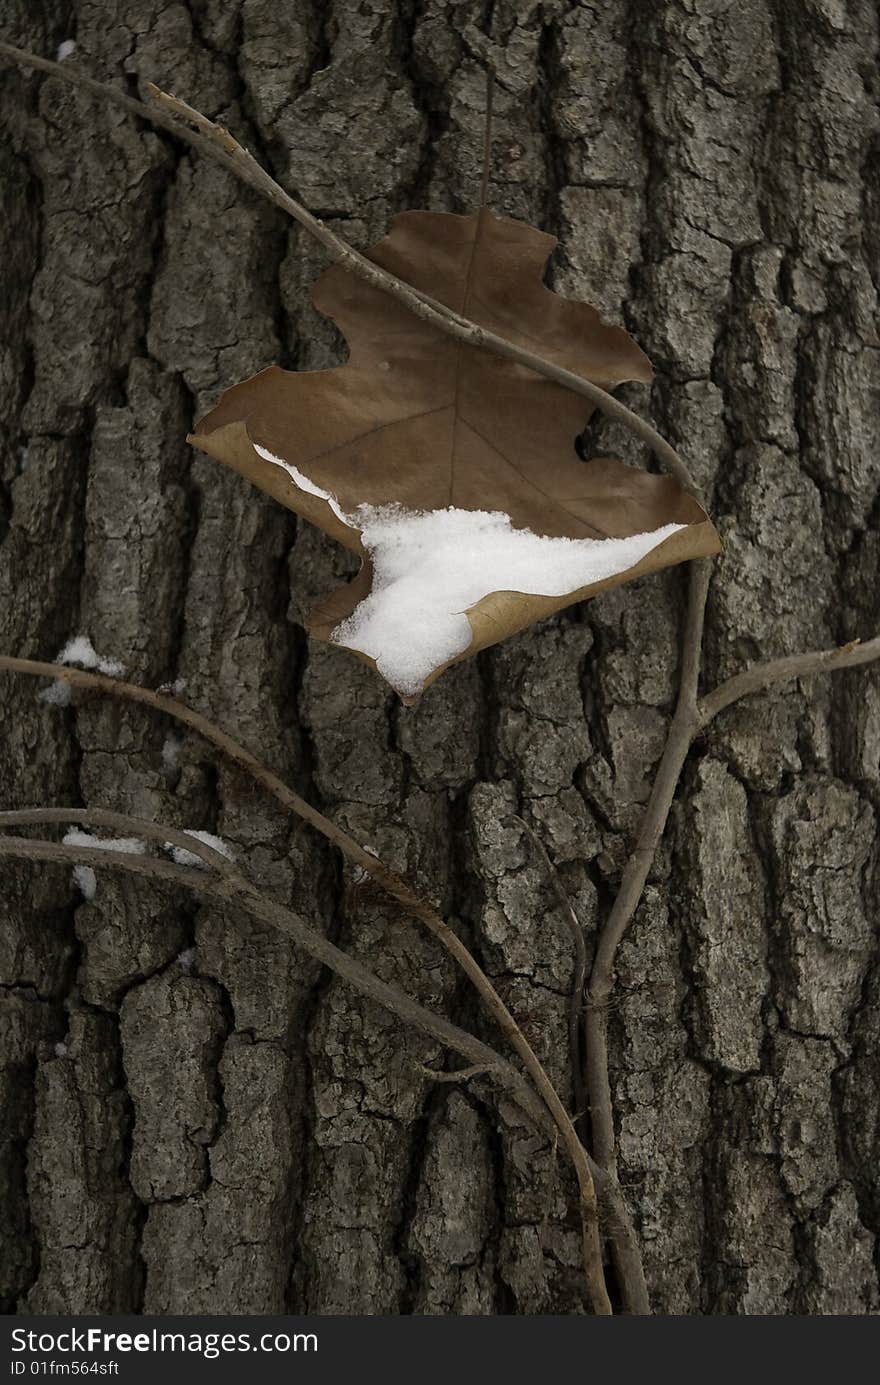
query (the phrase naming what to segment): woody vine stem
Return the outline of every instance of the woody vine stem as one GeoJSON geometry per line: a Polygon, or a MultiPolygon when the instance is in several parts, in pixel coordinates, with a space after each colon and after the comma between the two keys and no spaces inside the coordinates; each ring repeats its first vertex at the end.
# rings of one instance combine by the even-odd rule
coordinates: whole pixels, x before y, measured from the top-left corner
{"type": "MultiPolygon", "coordinates": [[[[223,731],[178,700],[135,685],[68,667],[0,655],[0,670],[32,676],[57,678],[77,687],[131,700],[178,719],[208,740],[272,794],[280,804],[316,829],[432,933],[472,982],[482,1002],[517,1055],[528,1078],[496,1050],[410,998],[340,950],[260,890],[219,854],[167,828],[95,809],[35,809],[0,814],[0,826],[50,826],[73,821],[183,846],[199,858],[202,869],[189,869],[152,857],[8,836],[0,838],[0,855],[47,861],[83,861],[155,877],[230,901],[279,929],[351,985],[470,1061],[458,1074],[433,1074],[437,1080],[488,1077],[512,1098],[534,1124],[560,1142],[577,1176],[587,1292],[594,1313],[612,1312],[604,1275],[598,1210],[613,1256],[625,1312],[650,1312],[638,1241],[618,1184],[607,1048],[606,1015],[618,948],[635,914],[693,738],[717,715],[740,698],[778,682],[861,665],[880,658],[880,635],[869,641],[758,664],[699,697],[703,626],[711,569],[706,559],[691,563],[678,700],[639,835],[624,871],[615,902],[598,938],[594,962],[584,991],[585,955],[579,922],[542,844],[537,843],[576,940],[570,1027],[576,1094],[584,1093],[588,1110],[592,1154],[529,1043],[483,970],[439,913],[406,882],[305,801],[223,731]],[[585,1072],[579,1073],[579,1022],[584,1015],[585,1072]]],[[[598,386],[478,326],[375,266],[296,202],[227,131],[180,100],[150,86],[155,105],[142,103],[78,71],[0,42],[0,55],[24,66],[50,73],[166,130],[222,165],[296,220],[347,270],[396,297],[421,319],[457,339],[514,360],[585,397],[642,439],[688,492],[699,498],[699,491],[678,452],[644,420],[598,386]]],[[[485,203],[488,163],[485,159],[482,194],[485,203]]]]}

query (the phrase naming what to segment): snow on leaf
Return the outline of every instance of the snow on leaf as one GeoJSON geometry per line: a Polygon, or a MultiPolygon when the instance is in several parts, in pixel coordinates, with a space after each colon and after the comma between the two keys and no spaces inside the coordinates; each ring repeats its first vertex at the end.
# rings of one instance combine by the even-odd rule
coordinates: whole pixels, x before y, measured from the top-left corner
{"type": "Polygon", "coordinates": [[[450,509],[421,514],[389,508],[370,510],[361,506],[358,512],[363,542],[371,556],[374,573],[372,592],[331,632],[334,642],[373,658],[380,673],[404,696],[416,696],[437,666],[450,663],[470,648],[473,632],[467,613],[494,588],[531,595],[560,596],[628,569],[683,526],[669,524],[655,531],[622,539],[597,540],[539,537],[528,530],[514,529],[506,513],[450,509]]]}
{"type": "MultiPolygon", "coordinates": [[[[584,398],[513,362],[464,344],[428,326],[390,296],[335,266],[323,274],[312,291],[316,306],[343,330],[351,348],[347,364],[331,370],[292,373],[273,367],[227,391],[189,440],[360,555],[363,567],[352,583],[321,601],[307,622],[312,636],[349,647],[377,668],[406,700],[411,700],[445,668],[546,615],[627,579],[719,550],[717,535],[701,506],[674,481],[603,457],[583,462],[574,447],[592,411],[584,398]]],[[[472,320],[604,387],[651,378],[649,361],[624,330],[603,323],[594,308],[553,294],[542,282],[543,268],[556,240],[527,225],[483,211],[469,216],[410,211],[395,217],[391,233],[368,252],[376,263],[472,320]]]]}

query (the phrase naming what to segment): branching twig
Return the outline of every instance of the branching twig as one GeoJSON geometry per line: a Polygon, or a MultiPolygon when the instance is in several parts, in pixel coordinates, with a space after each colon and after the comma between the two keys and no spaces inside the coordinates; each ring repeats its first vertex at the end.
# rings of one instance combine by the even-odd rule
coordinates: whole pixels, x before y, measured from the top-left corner
{"type": "Polygon", "coordinates": [[[607,1013],[617,952],[639,904],[656,851],[663,834],[684,763],[695,735],[715,716],[738,699],[780,681],[862,665],[880,659],[880,636],[860,645],[857,641],[839,648],[788,657],[757,665],[725,682],[699,701],[698,694],[706,600],[711,569],[707,560],[691,563],[688,605],[685,620],[679,693],[675,712],[635,847],[624,869],[615,902],[600,935],[589,983],[586,1025],[586,1067],[594,1162],[617,1184],[614,1127],[607,1052],[607,1013]]]}
{"type": "Polygon", "coordinates": [[[592,1164],[580,1140],[569,1115],[537,1055],[485,972],[437,910],[421,899],[409,885],[329,819],[308,804],[254,756],[206,718],[173,697],[103,675],[68,666],[21,659],[0,655],[0,669],[59,680],[154,708],[191,727],[268,789],[280,804],[311,825],[371,877],[409,913],[422,922],[468,976],[501,1031],[520,1058],[558,1132],[578,1179],[586,1272],[591,1303],[596,1313],[611,1313],[604,1280],[592,1164]]]}
{"type": "Polygon", "coordinates": [[[182,866],[162,858],[110,849],[105,847],[57,843],[34,839],[0,835],[0,857],[9,856],[17,858],[64,863],[87,863],[92,866],[119,868],[135,874],[197,890],[206,893],[217,893],[212,886],[212,874],[193,867],[182,866]]]}
{"type": "Polygon", "coordinates": [[[684,635],[679,695],[676,708],[635,849],[625,867],[614,905],[599,935],[597,949],[587,989],[586,1034],[586,1074],[594,1161],[616,1182],[615,1140],[607,1045],[607,1011],[617,951],[639,903],[670,809],[680,774],[698,723],[696,709],[705,608],[711,567],[705,560],[692,563],[689,570],[689,594],[684,635]]]}
{"type": "Polygon", "coordinates": [[[210,157],[289,215],[323,246],[332,260],[368,283],[390,294],[426,323],[468,345],[485,349],[511,360],[588,399],[606,415],[617,420],[648,445],[684,489],[699,499],[700,492],[678,452],[647,422],[599,386],[478,325],[383,270],[353,248],[288,194],[229,132],[182,101],[149,84],[156,104],[149,106],[85,75],[68,61],[62,65],[0,41],[0,55],[20,65],[47,72],[169,132],[210,157]]]}
{"type": "MultiPolygon", "coordinates": [[[[189,833],[171,828],[163,829],[148,821],[105,810],[78,808],[36,808],[32,809],[0,811],[0,830],[13,826],[54,825],[78,824],[123,833],[130,832],[143,839],[156,841],[160,845],[170,845],[199,858],[206,866],[222,875],[232,877],[238,873],[232,860],[221,852],[189,833]]],[[[94,849],[84,844],[83,850],[101,849],[101,840],[96,838],[94,849]]]]}
{"type": "MultiPolygon", "coordinates": [[[[357,959],[345,953],[305,923],[298,915],[261,893],[235,869],[225,872],[178,865],[161,858],[82,844],[61,844],[39,840],[0,835],[0,855],[39,861],[81,863],[121,870],[184,887],[230,904],[238,904],[256,918],[290,936],[301,949],[333,971],[339,978],[404,1021],[470,1060],[527,1109],[530,1116],[545,1133],[551,1128],[546,1111],[523,1076],[504,1058],[480,1040],[415,1001],[398,988],[380,979],[357,959]]],[[[112,816],[130,832],[164,841],[181,835],[138,819],[67,807],[62,810],[30,810],[0,814],[0,828],[33,820],[43,824],[53,818],[64,823],[74,820],[101,827],[112,816]]]]}
{"type": "Polygon", "coordinates": [[[614,1167],[614,1129],[607,1056],[607,1002],[612,986],[616,954],[640,900],[656,850],[664,830],[682,767],[698,724],[697,697],[704,614],[710,570],[708,561],[691,563],[679,696],[663,755],[653,786],[636,845],[625,867],[614,904],[600,934],[588,988],[587,1032],[587,1074],[594,1159],[607,1170],[614,1167]]]}
{"type": "Polygon", "coordinates": [[[293,938],[301,948],[348,983],[402,1019],[465,1057],[481,1060],[453,1074],[437,1073],[424,1066],[420,1069],[434,1080],[469,1077],[481,1073],[489,1076],[521,1104],[524,1098],[529,1115],[548,1134],[554,1132],[548,1114],[520,1073],[488,1045],[414,1001],[396,987],[379,979],[356,959],[338,949],[294,914],[260,892],[223,853],[183,832],[142,819],[105,810],[67,807],[0,811],[0,833],[13,826],[78,824],[91,828],[105,829],[182,848],[198,856],[209,870],[169,862],[162,858],[102,846],[99,838],[93,843],[57,843],[0,835],[0,855],[54,862],[70,861],[115,868],[181,886],[229,902],[236,903],[293,938]]]}
{"type": "Polygon", "coordinates": [[[698,705],[699,725],[704,727],[723,710],[738,700],[779,682],[857,667],[880,659],[880,635],[866,642],[854,641],[839,647],[780,658],[755,665],[721,684],[703,698],[698,705]]]}

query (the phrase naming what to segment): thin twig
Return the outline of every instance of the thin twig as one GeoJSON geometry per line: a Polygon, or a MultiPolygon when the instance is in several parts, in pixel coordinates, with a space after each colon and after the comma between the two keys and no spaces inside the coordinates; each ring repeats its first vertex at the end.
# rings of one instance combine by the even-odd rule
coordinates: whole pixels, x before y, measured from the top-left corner
{"type": "Polygon", "coordinates": [[[397,875],[330,820],[307,803],[252,754],[199,713],[172,697],[103,675],[68,666],[1,656],[0,669],[32,676],[52,678],[154,708],[191,727],[269,790],[280,804],[313,827],[371,877],[410,914],[422,922],[467,975],[504,1036],[517,1053],[558,1130],[578,1179],[588,1292],[595,1313],[611,1313],[603,1275],[596,1200],[591,1163],[565,1107],[536,1054],[484,970],[439,913],[397,875]]]}
{"type": "Polygon", "coordinates": [[[324,247],[331,259],[366,282],[392,295],[422,321],[470,346],[485,349],[524,366],[586,398],[608,416],[616,419],[647,444],[685,490],[700,500],[700,492],[687,467],[675,449],[650,424],[596,384],[541,357],[471,321],[385,271],[350,246],[286,192],[230,133],[185,103],[151,85],[156,103],[147,105],[87,76],[68,61],[62,65],[1,42],[0,55],[18,64],[45,71],[166,130],[213,159],[290,216],[324,247]]]}
{"type": "MultiPolygon", "coordinates": [[[[539,1129],[547,1131],[547,1106],[508,1062],[481,1041],[416,1002],[311,929],[297,915],[261,894],[240,875],[217,876],[169,863],[158,858],[84,846],[66,845],[0,835],[0,857],[57,862],[87,862],[182,885],[227,903],[238,904],[260,922],[267,922],[293,938],[309,955],[328,966],[340,978],[411,1025],[472,1060],[474,1066],[495,1079],[511,1095],[539,1129]]],[[[585,1271],[591,1305],[595,1313],[609,1316],[612,1311],[604,1283],[593,1182],[589,1174],[592,1199],[587,1196],[581,1170],[576,1164],[580,1196],[580,1213],[585,1271]]],[[[621,1211],[604,1179],[603,1186],[608,1192],[608,1206],[614,1225],[621,1211]]],[[[134,827],[141,820],[123,818],[134,827]]],[[[581,1150],[581,1164],[586,1162],[586,1153],[581,1150]]],[[[77,811],[67,808],[65,816],[77,811]]]]}
{"type": "MultiPolygon", "coordinates": [[[[607,1052],[607,1015],[617,953],[640,901],[656,851],[663,834],[684,763],[695,735],[724,709],[739,699],[784,680],[860,666],[880,659],[880,636],[862,644],[853,642],[842,647],[787,657],[760,664],[726,681],[699,701],[698,696],[705,611],[711,567],[704,559],[690,564],[689,594],[683,641],[679,693],[675,712],[635,847],[625,867],[614,904],[600,935],[587,991],[586,1028],[586,1065],[594,1161],[617,1186],[614,1127],[607,1052]]],[[[638,1272],[634,1259],[630,1261],[629,1273],[638,1272]]]]}
{"type": "Polygon", "coordinates": [[[702,633],[710,568],[706,560],[690,564],[689,594],[678,700],[663,753],[635,847],[625,867],[614,905],[600,933],[588,987],[587,1030],[587,1070],[594,1158],[601,1167],[612,1168],[614,1160],[614,1130],[607,1058],[607,1007],[618,949],[639,903],[647,877],[666,824],[680,773],[699,722],[696,709],[702,633]]]}
{"type": "MultiPolygon", "coordinates": [[[[594,1160],[613,1180],[617,1179],[613,1110],[609,1075],[607,1033],[607,1012],[618,949],[639,904],[656,850],[665,828],[678,780],[699,721],[696,710],[705,610],[711,567],[707,560],[690,563],[688,604],[686,613],[678,700],[661,762],[656,775],[636,845],[626,865],[614,905],[600,933],[587,990],[585,1018],[586,1070],[594,1160]]],[[[644,1281],[642,1272],[641,1281],[631,1288],[640,1297],[644,1281]]],[[[639,1273],[640,1268],[630,1263],[627,1272],[639,1273]]]]}
{"type": "MultiPolygon", "coordinates": [[[[222,876],[233,876],[238,874],[233,861],[222,853],[189,833],[171,828],[160,828],[149,821],[105,810],[86,808],[34,808],[30,809],[0,811],[0,831],[12,826],[56,825],[73,823],[117,832],[121,834],[129,832],[140,838],[156,841],[160,845],[174,847],[199,858],[207,868],[217,871],[222,876]]],[[[96,839],[93,847],[86,843],[81,843],[83,850],[103,849],[100,839],[96,839]]]]}
{"type": "Polygon", "coordinates": [[[155,102],[166,109],[174,119],[168,127],[176,134],[181,120],[192,124],[198,132],[218,144],[221,149],[231,156],[237,155],[239,148],[238,143],[228,130],[211,120],[182,99],[165,92],[154,83],[146,82],[147,91],[155,102]]]}
{"type": "MultiPolygon", "coordinates": [[[[357,959],[346,954],[306,924],[298,915],[262,894],[238,872],[222,875],[196,867],[181,866],[158,857],[78,844],[65,844],[0,835],[0,856],[59,863],[85,863],[120,870],[185,887],[228,904],[240,904],[250,915],[290,936],[301,949],[334,972],[341,979],[400,1018],[470,1060],[519,1101],[525,1098],[533,1120],[538,1115],[541,1128],[548,1129],[547,1115],[525,1078],[505,1059],[480,1040],[415,1001],[398,988],[380,979],[357,959]]],[[[114,815],[129,824],[129,829],[145,835],[145,826],[139,819],[121,819],[121,815],[114,815]]],[[[153,836],[172,840],[173,830],[151,826],[153,836]]],[[[75,817],[80,809],[63,809],[63,822],[75,817]]],[[[4,814],[7,823],[27,815],[4,814]]],[[[97,822],[97,816],[79,819],[97,822]]]]}
{"type": "Polygon", "coordinates": [[[480,196],[480,207],[485,209],[488,205],[488,192],[491,168],[494,77],[491,67],[487,66],[486,79],[483,160],[480,196]]]}
{"type": "Polygon", "coordinates": [[[880,659],[880,634],[865,643],[854,641],[839,647],[789,656],[757,664],[725,681],[704,697],[698,705],[699,726],[704,727],[723,710],[740,699],[780,682],[861,666],[880,659]]]}
{"type": "Polygon", "coordinates": [[[181,866],[160,857],[76,844],[64,844],[0,834],[0,857],[6,856],[23,859],[76,864],[87,863],[91,866],[115,868],[156,880],[186,887],[202,893],[212,893],[218,877],[199,868],[181,866]]]}

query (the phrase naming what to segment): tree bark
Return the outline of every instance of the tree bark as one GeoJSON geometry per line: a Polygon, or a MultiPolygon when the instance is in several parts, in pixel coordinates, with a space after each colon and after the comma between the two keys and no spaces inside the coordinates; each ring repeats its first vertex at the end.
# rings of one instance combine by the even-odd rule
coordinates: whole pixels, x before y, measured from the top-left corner
{"type": "MultiPolygon", "coordinates": [[[[185,432],[224,387],[269,364],[321,368],[341,359],[341,342],[307,299],[322,257],[300,231],[217,167],[55,80],[0,67],[0,646],[10,653],[50,659],[77,633],[150,685],[185,679],[185,695],[438,902],[472,945],[569,1102],[568,999],[574,960],[569,924],[522,818],[545,842],[593,943],[639,820],[674,699],[685,575],[678,570],[601,596],[451,670],[411,709],[349,654],[306,641],[301,614],[350,569],[350,559],[320,534],[185,445],[185,432]]],[[[611,0],[607,3],[265,0],[0,0],[2,38],[48,56],[73,37],[73,63],[134,93],[152,80],[226,123],[317,214],[364,247],[405,207],[468,212],[480,195],[485,52],[497,68],[490,206],[559,235],[549,283],[627,325],[655,363],[657,386],[623,393],[686,454],[726,541],[710,590],[705,686],[750,662],[877,633],[880,582],[880,417],[877,7],[866,0],[611,0]]],[[[103,872],[86,902],[60,867],[0,862],[0,1308],[29,1313],[582,1313],[584,1306],[575,1193],[554,1149],[484,1082],[434,1083],[423,1071],[446,1056],[238,913],[103,872]]],[[[880,680],[877,667],[776,688],[725,712],[692,751],[661,853],[621,957],[609,1028],[621,1179],[640,1234],[654,1311],[681,1314],[862,1314],[878,1310],[880,680]]],[[[76,698],[69,709],[45,704],[32,683],[3,678],[2,806],[79,803],[220,833],[254,874],[330,936],[419,999],[496,1040],[445,955],[397,910],[357,887],[319,839],[289,823],[237,773],[142,709],[76,698]]],[[[618,426],[596,426],[594,448],[646,461],[618,426]]]]}

